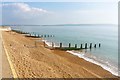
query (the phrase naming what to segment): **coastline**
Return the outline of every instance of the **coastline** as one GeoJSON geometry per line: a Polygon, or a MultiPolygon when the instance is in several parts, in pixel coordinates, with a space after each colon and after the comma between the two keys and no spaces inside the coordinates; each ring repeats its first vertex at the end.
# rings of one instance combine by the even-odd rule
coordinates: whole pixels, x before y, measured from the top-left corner
{"type": "Polygon", "coordinates": [[[37,48],[35,48],[34,43],[35,40],[31,38],[23,37],[25,36],[12,32],[3,32],[3,36],[5,43],[5,45],[12,60],[13,64],[15,64],[15,68],[17,69],[17,72],[20,78],[34,77],[50,77],[55,78],[53,77],[62,78],[81,78],[113,78],[117,77],[113,75],[109,72],[105,70],[99,66],[84,60],[84,59],[78,57],[71,54],[66,53],[68,52],[57,50],[50,50],[44,47],[42,42],[37,42],[37,48]],[[40,68],[44,69],[45,67],[45,71],[41,74],[39,71],[40,68]],[[35,64],[30,62],[34,62],[40,66],[35,66],[35,64]],[[36,67],[36,68],[38,71],[35,70],[31,67],[36,67]],[[27,71],[26,73],[24,70],[24,68],[27,71]],[[44,59],[39,59],[39,58],[43,58],[44,59]],[[26,64],[30,64],[31,65],[26,65],[26,64]],[[20,63],[21,65],[17,64],[20,63]],[[39,65],[43,64],[42,65],[42,66],[39,65]],[[45,74],[47,75],[45,76],[44,74],[45,74]],[[11,40],[13,39],[14,41],[11,40]],[[17,54],[19,55],[14,55],[17,54]],[[15,40],[15,44],[14,42],[15,40]],[[93,69],[94,67],[94,71],[93,69]],[[97,69],[97,73],[96,71],[97,69]],[[17,45],[18,44],[20,45],[17,45]],[[19,49],[21,50],[18,50],[19,49]],[[53,64],[50,64],[51,63],[53,64]],[[54,74],[51,74],[52,73],[54,74]]]}
{"type": "MultiPolygon", "coordinates": [[[[67,50],[66,52],[73,55],[78,57],[84,59],[84,60],[99,66],[108,71],[114,75],[116,76],[120,76],[118,73],[119,73],[118,70],[117,66],[119,66],[117,64],[112,64],[113,62],[111,64],[111,61],[109,61],[104,58],[102,58],[98,56],[93,55],[89,53],[87,53],[83,50],[75,51],[77,50],[67,50]],[[105,60],[104,62],[102,61],[105,60]],[[106,62],[105,63],[105,61],[106,61],[106,62]],[[116,65],[116,68],[115,66],[116,65]]],[[[47,41],[48,40],[42,40],[45,41],[45,42],[48,47],[52,47],[52,43],[47,41]]],[[[60,46],[54,45],[54,47],[58,47],[60,46]]]]}
{"type": "Polygon", "coordinates": [[[112,73],[113,75],[115,75],[115,76],[119,76],[119,74],[118,74],[118,68],[114,70],[112,69],[115,68],[109,64],[109,62],[107,62],[108,64],[103,63],[103,61],[104,59],[101,60],[97,58],[96,60],[96,56],[94,56],[95,58],[93,58],[93,55],[90,54],[89,56],[87,55],[88,53],[86,54],[84,52],[74,52],[74,51],[67,51],[68,53],[72,54],[78,57],[81,58],[91,63],[95,64],[110,72],[110,73],[112,73]],[[92,56],[92,57],[91,57],[92,56]]]}

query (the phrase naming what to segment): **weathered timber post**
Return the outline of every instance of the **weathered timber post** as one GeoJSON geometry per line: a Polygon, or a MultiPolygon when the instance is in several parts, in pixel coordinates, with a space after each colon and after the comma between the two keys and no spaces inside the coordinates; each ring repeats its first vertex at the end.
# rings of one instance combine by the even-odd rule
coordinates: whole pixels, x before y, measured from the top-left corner
{"type": "Polygon", "coordinates": [[[75,48],[77,48],[77,44],[75,44],[75,48]]]}
{"type": "Polygon", "coordinates": [[[82,43],[80,48],[82,49],[82,43]]]}
{"type": "Polygon", "coordinates": [[[101,44],[99,42],[99,47],[101,47],[101,44]]]}
{"type": "Polygon", "coordinates": [[[92,43],[90,43],[90,50],[92,47],[92,43]]]}
{"type": "Polygon", "coordinates": [[[85,49],[87,49],[87,43],[85,43],[85,49]]]}
{"type": "Polygon", "coordinates": [[[49,38],[49,35],[48,36],[49,38]]]}
{"type": "Polygon", "coordinates": [[[46,35],[43,36],[46,37],[46,35]]]}
{"type": "Polygon", "coordinates": [[[96,49],[96,44],[94,46],[96,49]]]}
{"type": "Polygon", "coordinates": [[[43,44],[45,48],[45,40],[43,43],[43,44]]]}
{"type": "Polygon", "coordinates": [[[69,43],[69,49],[71,47],[71,43],[69,43]]]}
{"type": "Polygon", "coordinates": [[[62,48],[62,43],[60,43],[60,48],[62,48]]]}
{"type": "Polygon", "coordinates": [[[54,47],[54,43],[52,41],[52,49],[54,47]]]}

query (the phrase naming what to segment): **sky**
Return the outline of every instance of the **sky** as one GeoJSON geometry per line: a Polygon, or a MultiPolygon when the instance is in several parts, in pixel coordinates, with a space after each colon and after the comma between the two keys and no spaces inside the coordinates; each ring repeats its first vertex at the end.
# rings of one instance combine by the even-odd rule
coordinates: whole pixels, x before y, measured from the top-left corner
{"type": "Polygon", "coordinates": [[[118,3],[116,2],[111,2],[104,1],[100,2],[4,2],[0,4],[0,6],[2,9],[0,11],[2,15],[1,21],[4,26],[4,24],[7,25],[45,25],[62,24],[117,24],[118,22],[118,3]]]}
{"type": "Polygon", "coordinates": [[[120,1],[120,0],[0,0],[0,1],[5,2],[116,2],[120,1]]]}

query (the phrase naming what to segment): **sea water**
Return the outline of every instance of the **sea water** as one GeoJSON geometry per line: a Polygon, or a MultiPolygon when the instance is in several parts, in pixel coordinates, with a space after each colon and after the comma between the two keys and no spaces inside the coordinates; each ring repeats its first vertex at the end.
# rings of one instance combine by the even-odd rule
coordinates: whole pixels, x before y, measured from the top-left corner
{"type": "MultiPolygon", "coordinates": [[[[14,26],[11,28],[18,29],[19,29],[23,31],[30,32],[32,33],[33,32],[37,34],[46,35],[54,35],[54,37],[50,37],[44,38],[49,45],[52,43],[50,42],[55,42],[53,43],[57,46],[59,46],[59,43],[63,43],[63,46],[68,46],[69,43],[71,43],[71,46],[75,46],[73,45],[77,44],[77,47],[80,47],[80,44],[90,43],[95,44],[97,44],[97,48],[87,49],[88,50],[83,50],[83,52],[75,51],[66,51],[68,52],[79,57],[84,59],[88,61],[98,65],[107,70],[113,74],[117,76],[118,76],[118,65],[120,65],[120,63],[118,61],[118,26],[116,25],[76,25],[67,25],[57,26],[53,25],[55,26],[14,26]],[[99,49],[98,44],[101,43],[101,47],[99,49]]],[[[89,47],[89,44],[88,45],[89,47]]]]}

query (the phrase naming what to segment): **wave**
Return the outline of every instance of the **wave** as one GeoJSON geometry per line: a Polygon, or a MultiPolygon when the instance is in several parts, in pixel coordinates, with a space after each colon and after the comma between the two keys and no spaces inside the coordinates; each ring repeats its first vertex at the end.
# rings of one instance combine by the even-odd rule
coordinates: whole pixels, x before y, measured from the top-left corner
{"type": "Polygon", "coordinates": [[[41,41],[46,42],[44,43],[48,46],[52,46],[52,44],[46,40],[44,39],[41,41]]]}
{"type": "Polygon", "coordinates": [[[115,63],[111,61],[106,59],[106,60],[97,56],[90,54],[82,52],[71,51],[67,51],[67,52],[79,57],[82,58],[87,61],[95,64],[100,66],[104,69],[108,71],[114,75],[116,76],[120,76],[118,73],[120,72],[119,70],[118,72],[118,64],[115,64],[115,63]]]}
{"type": "MultiPolygon", "coordinates": [[[[44,40],[41,41],[45,42],[46,45],[50,47],[52,47],[52,42],[48,42],[50,41],[44,39],[44,40]]],[[[56,46],[54,42],[53,45],[54,43],[54,47],[59,47],[57,44],[56,46]]]]}

